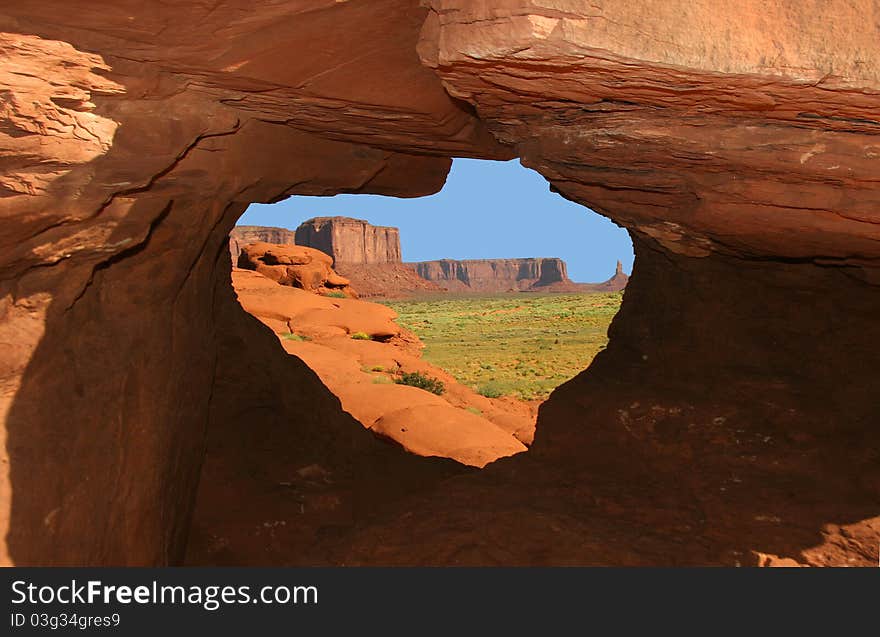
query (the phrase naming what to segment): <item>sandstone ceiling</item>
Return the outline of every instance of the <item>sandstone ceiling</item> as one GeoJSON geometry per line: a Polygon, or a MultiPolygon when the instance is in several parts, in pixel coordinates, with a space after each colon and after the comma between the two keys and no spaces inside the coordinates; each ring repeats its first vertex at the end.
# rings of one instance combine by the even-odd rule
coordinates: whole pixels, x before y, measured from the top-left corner
{"type": "MultiPolygon", "coordinates": [[[[447,156],[519,157],[542,173],[566,196],[589,204],[679,252],[695,255],[715,250],[861,263],[878,257],[876,116],[880,70],[876,55],[877,9],[876,2],[787,4],[728,2],[547,2],[523,0],[492,3],[432,2],[428,11],[414,2],[231,2],[142,7],[140,2],[88,3],[72,12],[67,2],[18,2],[1,16],[9,128],[3,187],[10,205],[28,210],[37,203],[15,194],[44,194],[49,186],[78,189],[78,199],[30,226],[32,235],[44,226],[95,215],[101,206],[116,207],[127,191],[142,189],[198,146],[244,145],[215,137],[256,135],[270,122],[274,158],[308,144],[305,134],[368,146],[376,159],[361,162],[363,184],[406,163],[407,187],[374,185],[374,189],[417,196],[439,187],[447,156]]],[[[237,196],[250,201],[293,191],[285,174],[273,193],[267,183],[237,196]]],[[[173,179],[190,195],[209,179],[173,179]]],[[[6,238],[10,245],[21,244],[15,232],[6,238]]]]}
{"type": "Polygon", "coordinates": [[[878,257],[878,108],[880,70],[877,55],[878,3],[787,3],[687,1],[581,3],[576,1],[476,3],[435,1],[420,42],[421,58],[438,71],[451,95],[475,104],[478,113],[499,140],[515,145],[526,164],[544,174],[564,195],[607,213],[620,223],[651,236],[675,252],[697,256],[712,251],[866,263],[878,257]]]}
{"type": "MultiPolygon", "coordinates": [[[[637,247],[636,272],[608,350],[594,366],[642,388],[656,387],[707,414],[723,402],[710,383],[733,405],[762,401],[762,421],[788,428],[792,410],[844,459],[847,449],[874,449],[877,384],[880,233],[880,1],[690,0],[493,0],[239,0],[167,2],[22,0],[0,8],[0,214],[4,230],[0,238],[0,405],[10,469],[0,491],[8,529],[4,559],[24,563],[168,563],[181,557],[205,448],[205,430],[233,426],[217,411],[218,389],[248,365],[235,361],[233,342],[261,342],[255,325],[232,315],[226,235],[247,204],[299,194],[366,192],[406,197],[428,195],[442,187],[452,157],[521,158],[566,197],[594,208],[630,230],[637,247]],[[45,475],[41,484],[23,488],[24,475],[45,475]]],[[[601,439],[584,415],[597,370],[557,394],[536,454],[583,448],[585,431],[601,439]]],[[[657,452],[653,422],[631,440],[612,436],[618,454],[657,452]]],[[[306,408],[277,397],[279,415],[311,432],[306,408]]],[[[224,392],[225,412],[243,411],[257,389],[224,392]]],[[[322,395],[323,387],[301,366],[294,370],[305,394],[322,395]]],[[[340,411],[327,397],[319,399],[325,425],[340,411]]],[[[876,472],[877,458],[869,455],[850,465],[876,472]]],[[[314,448],[347,435],[342,423],[314,448]]],[[[863,498],[877,497],[873,479],[865,481],[863,498]]],[[[829,509],[825,517],[861,516],[829,509]]]]}

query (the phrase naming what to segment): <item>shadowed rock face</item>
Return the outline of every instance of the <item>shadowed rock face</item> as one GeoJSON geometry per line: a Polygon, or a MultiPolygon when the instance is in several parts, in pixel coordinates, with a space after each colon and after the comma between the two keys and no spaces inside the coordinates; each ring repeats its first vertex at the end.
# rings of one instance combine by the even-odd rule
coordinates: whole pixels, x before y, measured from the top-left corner
{"type": "Polygon", "coordinates": [[[234,0],[220,4],[23,0],[0,7],[0,78],[5,89],[0,122],[4,169],[0,182],[0,414],[6,470],[0,479],[1,560],[21,564],[160,564],[181,562],[194,511],[199,537],[224,536],[229,563],[747,563],[760,552],[811,563],[876,564],[880,475],[876,419],[880,237],[877,177],[880,172],[880,38],[876,0],[773,2],[501,0],[487,2],[380,0],[234,0]],[[373,193],[411,197],[439,190],[453,156],[520,159],[546,177],[555,190],[612,218],[634,236],[637,263],[607,349],[589,370],[556,391],[541,410],[533,449],[476,475],[460,475],[429,498],[418,491],[449,473],[447,467],[390,454],[349,418],[310,371],[289,356],[236,304],[229,283],[228,233],[247,205],[297,194],[373,193]],[[331,523],[356,532],[325,538],[316,520],[277,502],[277,485],[294,468],[321,462],[356,494],[349,517],[331,523]],[[266,521],[262,501],[304,534],[254,549],[251,530],[266,521]]]}

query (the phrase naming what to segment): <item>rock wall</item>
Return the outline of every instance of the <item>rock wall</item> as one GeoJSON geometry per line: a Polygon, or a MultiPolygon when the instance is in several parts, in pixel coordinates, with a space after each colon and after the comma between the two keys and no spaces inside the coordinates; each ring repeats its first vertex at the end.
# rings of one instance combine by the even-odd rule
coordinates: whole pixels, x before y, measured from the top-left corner
{"type": "Polygon", "coordinates": [[[569,281],[565,262],[557,258],[523,258],[519,259],[440,260],[411,263],[419,275],[423,278],[441,285],[452,291],[504,292],[527,290],[569,281]]]}
{"type": "Polygon", "coordinates": [[[399,231],[396,227],[375,226],[364,220],[342,217],[317,217],[304,222],[296,229],[296,244],[320,250],[333,257],[334,266],[341,264],[368,264],[401,263],[401,255],[399,231]]]}
{"type": "Polygon", "coordinates": [[[300,225],[295,232],[282,228],[254,226],[236,226],[230,234],[230,253],[236,265],[243,246],[249,243],[294,244],[320,250],[333,258],[337,272],[352,280],[354,288],[360,296],[390,298],[415,294],[438,293],[445,291],[490,293],[528,290],[569,292],[588,291],[619,291],[625,287],[627,279],[619,262],[614,276],[606,282],[594,284],[575,283],[568,278],[566,262],[557,258],[458,260],[445,259],[434,261],[402,264],[399,228],[375,226],[364,220],[342,217],[311,218],[300,225]]]}
{"type": "Polygon", "coordinates": [[[0,562],[24,564],[168,564],[182,561],[206,445],[206,432],[240,427],[255,410],[277,410],[272,419],[299,440],[301,455],[320,454],[329,439],[345,454],[353,451],[342,425],[348,420],[309,370],[243,347],[232,353],[220,341],[247,344],[259,338],[260,324],[217,313],[231,292],[227,235],[250,202],[271,202],[292,194],[325,195],[348,191],[418,197],[440,189],[453,155],[510,157],[472,114],[446,95],[433,73],[419,65],[414,50],[425,12],[416,2],[283,3],[238,0],[213,8],[190,3],[157,7],[137,3],[25,1],[0,8],[4,97],[2,129],[6,173],[0,207],[5,226],[0,242],[0,414],[4,473],[0,477],[0,562]],[[303,403],[279,396],[257,405],[246,384],[230,382],[255,365],[273,369],[310,398],[303,403]],[[290,63],[290,42],[305,50],[323,50],[320,67],[290,63]],[[377,91],[372,75],[381,72],[407,88],[377,91]],[[320,432],[314,431],[313,403],[321,405],[320,432]],[[332,119],[346,134],[321,134],[332,119]],[[382,51],[367,55],[380,31],[382,51]],[[366,112],[353,113],[358,103],[372,104],[366,112]],[[211,406],[229,398],[223,410],[211,406]]]}
{"type": "Polygon", "coordinates": [[[243,245],[259,242],[280,245],[295,245],[295,231],[284,228],[259,226],[244,226],[238,225],[230,232],[229,239],[230,254],[233,264],[237,264],[243,245]]]}
{"type": "Polygon", "coordinates": [[[622,271],[622,264],[618,261],[615,275],[603,283],[575,283],[568,278],[566,262],[558,258],[519,258],[521,259],[438,260],[406,264],[413,267],[421,277],[453,292],[474,292],[489,293],[519,291],[543,291],[566,292],[599,291],[619,291],[625,288],[628,278],[622,271]]]}
{"type": "Polygon", "coordinates": [[[638,0],[489,0],[408,0],[176,2],[23,0],[0,7],[0,146],[3,152],[0,252],[0,464],[0,561],[21,564],[180,564],[193,520],[201,538],[221,537],[244,562],[421,563],[737,564],[773,562],[770,553],[808,564],[875,565],[880,537],[878,438],[880,259],[877,177],[880,172],[880,32],[877,0],[638,0]],[[565,196],[613,219],[633,235],[637,264],[607,349],[588,371],[556,391],[541,410],[533,449],[475,475],[460,475],[425,496],[412,464],[388,452],[348,418],[313,374],[282,351],[233,301],[227,236],[248,204],[300,194],[373,193],[407,197],[427,195],[442,187],[452,157],[520,159],[565,196]],[[269,509],[295,530],[302,528],[298,505],[278,504],[277,484],[298,463],[327,463],[355,489],[385,489],[387,505],[353,509],[351,519],[300,543],[253,541],[269,509]]]}
{"type": "Polygon", "coordinates": [[[640,3],[598,2],[586,8],[573,0],[513,0],[475,4],[461,0],[432,0],[419,49],[424,62],[437,70],[451,94],[472,103],[498,139],[516,146],[524,164],[539,170],[564,197],[587,204],[633,231],[653,239],[671,252],[697,258],[719,253],[749,258],[761,256],[873,268],[880,253],[875,186],[879,124],[875,113],[880,60],[863,52],[876,50],[877,23],[859,17],[876,13],[876,0],[826,3],[810,0],[793,9],[786,3],[730,2],[678,0],[640,3]],[[843,33],[840,45],[828,46],[828,33],[843,33]]]}

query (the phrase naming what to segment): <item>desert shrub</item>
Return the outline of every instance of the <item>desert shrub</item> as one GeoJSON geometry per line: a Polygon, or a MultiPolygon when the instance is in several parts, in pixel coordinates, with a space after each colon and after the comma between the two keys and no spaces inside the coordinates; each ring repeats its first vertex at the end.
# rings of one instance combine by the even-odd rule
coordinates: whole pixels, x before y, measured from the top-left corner
{"type": "Polygon", "coordinates": [[[284,339],[288,340],[297,341],[304,341],[309,340],[308,337],[294,333],[290,332],[281,335],[284,339]]]}
{"type": "Polygon", "coordinates": [[[381,372],[385,371],[383,367],[378,365],[377,366],[373,366],[371,369],[371,371],[376,372],[381,372]]]}
{"type": "Polygon", "coordinates": [[[343,292],[339,291],[331,291],[333,292],[329,292],[326,296],[333,298],[347,298],[347,297],[343,292]]]}
{"type": "Polygon", "coordinates": [[[477,393],[488,398],[499,398],[504,395],[504,391],[499,384],[493,381],[489,381],[477,387],[477,393]]]}
{"type": "Polygon", "coordinates": [[[428,376],[419,372],[403,373],[395,382],[401,384],[415,387],[439,395],[445,393],[445,386],[443,382],[433,377],[428,376]]]}
{"type": "Polygon", "coordinates": [[[356,332],[352,334],[351,333],[351,338],[357,340],[371,340],[371,336],[365,332],[356,332]]]}
{"type": "Polygon", "coordinates": [[[469,406],[465,409],[469,412],[478,416],[482,416],[482,412],[481,410],[477,408],[472,406],[469,406]]]}
{"type": "Polygon", "coordinates": [[[375,384],[392,384],[392,380],[388,377],[383,375],[373,376],[372,383],[375,384]]]}

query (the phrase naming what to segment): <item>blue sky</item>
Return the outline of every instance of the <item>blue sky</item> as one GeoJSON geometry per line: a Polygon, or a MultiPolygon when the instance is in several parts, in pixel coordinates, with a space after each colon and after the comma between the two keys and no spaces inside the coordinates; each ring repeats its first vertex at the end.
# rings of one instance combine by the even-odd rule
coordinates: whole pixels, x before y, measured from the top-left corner
{"type": "Polygon", "coordinates": [[[240,225],[279,226],[293,229],[310,217],[339,215],[365,219],[376,225],[397,226],[400,230],[403,257],[406,262],[445,258],[464,259],[530,257],[562,257],[567,263],[570,277],[575,281],[594,282],[605,280],[613,274],[616,261],[621,260],[627,273],[631,272],[633,258],[632,245],[627,233],[606,218],[550,192],[548,182],[537,173],[521,166],[518,160],[504,162],[464,159],[455,159],[445,186],[438,194],[422,198],[404,199],[372,195],[339,195],[332,197],[295,196],[273,205],[252,204],[238,221],[240,225]]]}

